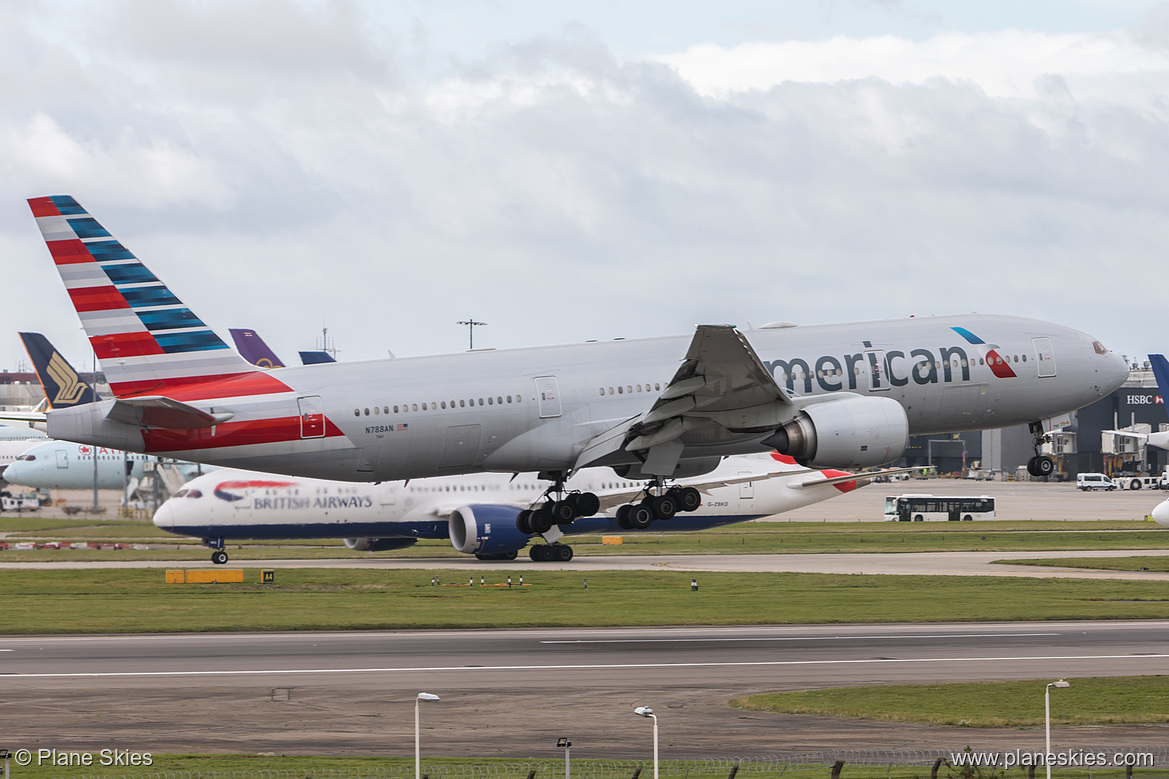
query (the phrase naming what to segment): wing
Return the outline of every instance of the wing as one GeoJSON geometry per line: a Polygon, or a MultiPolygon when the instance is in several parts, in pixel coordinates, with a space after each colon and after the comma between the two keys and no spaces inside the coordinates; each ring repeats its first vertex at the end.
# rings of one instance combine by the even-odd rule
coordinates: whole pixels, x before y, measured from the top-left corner
{"type": "Polygon", "coordinates": [[[703,325],[698,327],[680,368],[649,409],[639,416],[624,421],[592,439],[575,462],[574,471],[621,450],[645,456],[644,472],[666,475],[672,472],[684,449],[679,439],[685,432],[712,421],[733,433],[771,432],[792,416],[794,411],[792,397],[775,382],[769,371],[742,334],[732,325],[703,325]]]}

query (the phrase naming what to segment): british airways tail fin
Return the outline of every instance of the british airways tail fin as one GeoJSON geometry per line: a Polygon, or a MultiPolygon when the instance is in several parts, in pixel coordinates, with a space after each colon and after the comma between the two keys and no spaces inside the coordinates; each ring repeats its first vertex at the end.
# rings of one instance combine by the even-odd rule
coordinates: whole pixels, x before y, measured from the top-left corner
{"type": "Polygon", "coordinates": [[[336,362],[335,358],[326,351],[300,351],[299,354],[303,365],[322,364],[336,362]]]}
{"type": "Polygon", "coordinates": [[[20,336],[28,353],[44,391],[48,405],[54,409],[71,407],[96,402],[99,398],[92,386],[83,380],[70,364],[51,344],[46,337],[38,333],[27,333],[21,332],[20,336]]]}
{"type": "Polygon", "coordinates": [[[229,332],[241,356],[250,363],[264,369],[268,369],[276,367],[285,367],[284,363],[278,358],[267,344],[262,339],[255,330],[247,329],[231,328],[229,332]]]}
{"type": "Polygon", "coordinates": [[[1149,354],[1150,362],[1157,384],[1160,393],[1163,400],[1169,398],[1169,362],[1163,354],[1149,354]]]}
{"type": "Polygon", "coordinates": [[[28,201],[48,248],[115,396],[165,393],[171,390],[260,372],[226,344],[159,279],[69,195],[32,198],[28,201]]]}

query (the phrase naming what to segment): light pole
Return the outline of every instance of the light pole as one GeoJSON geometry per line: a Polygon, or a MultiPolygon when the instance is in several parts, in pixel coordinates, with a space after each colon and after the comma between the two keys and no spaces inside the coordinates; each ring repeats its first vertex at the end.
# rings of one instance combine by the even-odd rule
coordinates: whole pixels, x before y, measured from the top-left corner
{"type": "Polygon", "coordinates": [[[420,701],[440,701],[439,696],[429,693],[421,692],[416,695],[415,712],[415,779],[421,779],[420,766],[420,701]]]}
{"type": "Polygon", "coordinates": [[[572,742],[566,737],[560,737],[557,742],[557,747],[563,748],[565,751],[565,779],[571,779],[570,770],[570,749],[572,742]]]}
{"type": "Polygon", "coordinates": [[[657,718],[651,707],[644,706],[635,708],[634,713],[640,716],[653,719],[653,779],[658,779],[659,765],[658,752],[658,723],[657,718]]]}
{"type": "Polygon", "coordinates": [[[1047,684],[1045,688],[1045,739],[1046,745],[1045,756],[1046,775],[1047,779],[1051,779],[1051,762],[1050,717],[1050,688],[1054,686],[1058,688],[1067,688],[1071,685],[1066,681],[1061,679],[1047,684]]]}

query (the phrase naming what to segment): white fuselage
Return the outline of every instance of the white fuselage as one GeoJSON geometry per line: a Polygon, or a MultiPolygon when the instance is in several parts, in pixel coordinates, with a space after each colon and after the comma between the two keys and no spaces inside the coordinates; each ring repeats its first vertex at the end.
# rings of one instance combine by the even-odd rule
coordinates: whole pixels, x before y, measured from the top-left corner
{"type": "MultiPolygon", "coordinates": [[[[461,506],[490,504],[524,509],[541,498],[549,483],[526,475],[514,479],[505,474],[478,474],[370,484],[300,478],[225,469],[192,480],[158,509],[153,520],[158,527],[178,534],[201,538],[246,539],[283,539],[361,537],[386,538],[448,538],[448,517],[461,506]]],[[[819,472],[788,464],[766,454],[726,458],[714,472],[678,483],[698,485],[703,498],[702,507],[692,514],[680,514],[654,525],[655,531],[700,529],[759,518],[809,505],[855,489],[857,483],[816,484],[840,472],[819,472]]],[[[610,510],[594,518],[581,519],[564,528],[570,533],[618,531],[612,509],[631,500],[645,484],[619,478],[606,468],[587,468],[569,481],[568,488],[595,492],[610,510]]]]}
{"type": "MultiPolygon", "coordinates": [[[[95,487],[104,490],[120,490],[143,479],[145,466],[155,458],[148,455],[63,441],[30,442],[27,448],[6,468],[4,476],[8,482],[36,489],[91,489],[95,487]]],[[[177,465],[185,479],[194,478],[200,471],[200,467],[190,463],[181,463],[177,465]]]]}

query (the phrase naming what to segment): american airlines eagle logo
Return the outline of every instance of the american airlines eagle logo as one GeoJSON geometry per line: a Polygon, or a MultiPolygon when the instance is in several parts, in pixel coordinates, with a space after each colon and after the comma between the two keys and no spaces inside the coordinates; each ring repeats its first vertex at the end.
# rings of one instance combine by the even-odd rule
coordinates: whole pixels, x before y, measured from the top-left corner
{"type": "Polygon", "coordinates": [[[970,343],[978,347],[979,354],[983,357],[995,376],[999,378],[1016,378],[1017,374],[1012,369],[1005,358],[997,353],[998,345],[987,343],[964,328],[955,326],[951,328],[970,343]]]}
{"type": "Polygon", "coordinates": [[[212,492],[217,498],[229,502],[235,502],[245,499],[246,495],[236,493],[231,490],[244,490],[262,488],[275,488],[296,486],[293,482],[270,480],[235,480],[218,483],[212,492]]]}
{"type": "Polygon", "coordinates": [[[49,377],[57,384],[58,388],[56,395],[52,401],[52,405],[67,405],[76,403],[87,387],[59,353],[54,352],[46,368],[49,377]]]}

